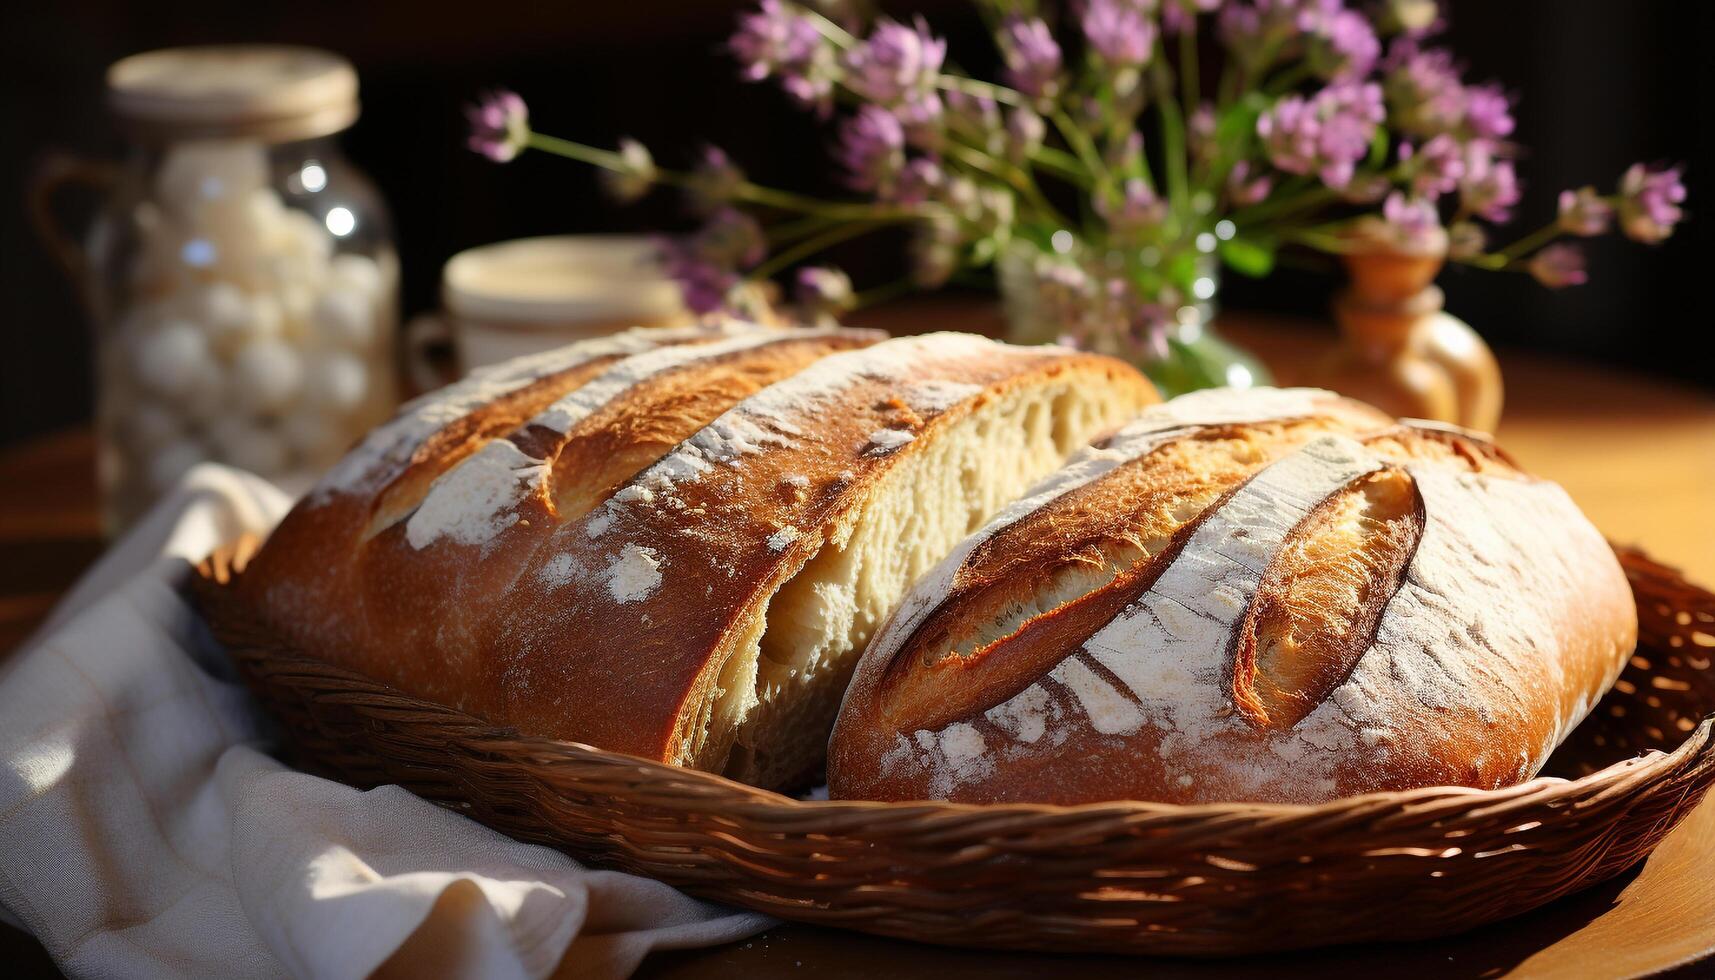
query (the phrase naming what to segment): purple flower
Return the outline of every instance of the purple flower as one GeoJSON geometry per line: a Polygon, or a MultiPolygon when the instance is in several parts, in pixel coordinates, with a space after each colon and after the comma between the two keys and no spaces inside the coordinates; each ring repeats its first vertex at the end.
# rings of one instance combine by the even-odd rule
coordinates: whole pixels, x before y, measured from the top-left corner
{"type": "Polygon", "coordinates": [[[1259,62],[1266,49],[1270,47],[1269,37],[1278,23],[1278,18],[1265,18],[1260,6],[1237,2],[1225,4],[1218,14],[1217,28],[1220,39],[1239,61],[1254,70],[1260,66],[1259,62]]]}
{"type": "Polygon", "coordinates": [[[1484,253],[1487,247],[1487,236],[1482,226],[1470,221],[1460,221],[1448,228],[1449,242],[1448,254],[1451,258],[1462,260],[1473,258],[1484,253]]]}
{"type": "Polygon", "coordinates": [[[1309,35],[1309,61],[1316,73],[1323,79],[1358,78],[1368,75],[1381,54],[1380,42],[1368,20],[1356,11],[1344,9],[1337,0],[1309,5],[1299,18],[1299,28],[1309,35]]]}
{"type": "Polygon", "coordinates": [[[689,194],[696,209],[705,213],[731,200],[736,190],[745,180],[744,172],[733,163],[725,152],[717,146],[706,145],[690,179],[689,194]]]}
{"type": "Polygon", "coordinates": [[[1515,121],[1511,114],[1511,102],[1498,85],[1469,86],[1465,91],[1464,125],[1469,134],[1476,139],[1500,140],[1510,135],[1515,127],[1515,121]]]}
{"type": "Polygon", "coordinates": [[[1390,53],[1384,84],[1393,124],[1404,133],[1425,137],[1456,130],[1466,117],[1467,93],[1461,82],[1450,52],[1442,49],[1421,49],[1411,38],[1403,38],[1395,43],[1390,53]]]}
{"type": "Polygon", "coordinates": [[[1006,78],[1013,87],[1033,98],[1052,98],[1058,91],[1063,63],[1062,52],[1045,21],[1040,18],[1013,16],[1005,21],[999,34],[999,43],[1006,65],[1006,78]]]}
{"type": "Polygon", "coordinates": [[[686,307],[697,314],[710,313],[730,306],[734,289],[742,282],[738,270],[756,265],[766,255],[766,237],[754,217],[731,207],[722,207],[714,212],[703,226],[689,236],[658,238],[657,248],[664,270],[679,285],[686,307]]]}
{"type": "Polygon", "coordinates": [[[915,157],[905,165],[896,182],[892,199],[902,205],[918,205],[938,197],[945,183],[945,175],[937,160],[930,157],[915,157]]]}
{"type": "Polygon", "coordinates": [[[1438,0],[1382,0],[1377,9],[1378,24],[1390,33],[1401,33],[1410,36],[1420,36],[1437,31],[1442,25],[1438,0]]]}
{"type": "Polygon", "coordinates": [[[1004,123],[997,103],[991,98],[952,90],[946,94],[946,125],[948,130],[968,143],[992,153],[1000,153],[1004,148],[1004,123]]]}
{"type": "Polygon", "coordinates": [[[1254,180],[1250,178],[1251,166],[1247,161],[1239,161],[1233,165],[1227,179],[1227,193],[1233,205],[1243,207],[1256,204],[1266,199],[1272,188],[1272,179],[1266,175],[1259,175],[1254,180]]]}
{"type": "Polygon", "coordinates": [[[1408,198],[1397,192],[1388,196],[1383,206],[1383,218],[1400,243],[1410,248],[1423,248],[1432,241],[1441,227],[1438,213],[1432,201],[1422,198],[1408,198]]]}
{"type": "Polygon", "coordinates": [[[1665,240],[1683,218],[1683,211],[1679,206],[1686,198],[1687,192],[1682,180],[1682,168],[1652,169],[1639,162],[1626,171],[1620,182],[1618,209],[1621,228],[1627,236],[1641,242],[1652,244],[1665,240]]]}
{"type": "Polygon", "coordinates": [[[1151,59],[1157,35],[1157,28],[1142,5],[1134,0],[1088,0],[1079,22],[1091,49],[1111,68],[1135,68],[1147,64],[1151,59]]]}
{"type": "Polygon", "coordinates": [[[1217,122],[1214,106],[1208,102],[1203,102],[1193,112],[1187,122],[1190,151],[1195,159],[1203,161],[1211,160],[1220,154],[1217,136],[1217,122]]]}
{"type": "Polygon", "coordinates": [[[933,91],[946,54],[946,42],[930,34],[925,21],[919,16],[911,27],[886,19],[879,22],[866,41],[848,51],[844,59],[847,86],[862,97],[887,106],[897,105],[911,96],[933,91]]]}
{"type": "Polygon", "coordinates": [[[1415,151],[1411,143],[1402,143],[1400,150],[1401,160],[1409,163],[1411,188],[1418,195],[1432,199],[1455,190],[1466,171],[1464,149],[1453,136],[1444,133],[1434,137],[1424,144],[1421,151],[1415,151]]]}
{"type": "Polygon", "coordinates": [[[1338,82],[1328,86],[1308,99],[1294,94],[1282,98],[1259,117],[1256,130],[1271,161],[1277,168],[1293,174],[1317,174],[1324,183],[1337,190],[1351,182],[1357,164],[1367,154],[1377,127],[1385,118],[1380,87],[1372,83],[1338,82]]]}
{"type": "Polygon", "coordinates": [[[1046,125],[1040,115],[1025,107],[1017,107],[1008,112],[1006,119],[1007,145],[1007,156],[1016,162],[1028,161],[1041,148],[1046,137],[1046,125]]]}
{"type": "Polygon", "coordinates": [[[1526,264],[1527,271],[1542,284],[1550,288],[1560,288],[1573,285],[1581,285],[1587,281],[1584,256],[1578,246],[1568,243],[1556,243],[1547,246],[1536,253],[1526,264]]]}
{"type": "Polygon", "coordinates": [[[527,107],[521,97],[511,91],[496,90],[465,109],[471,132],[468,142],[469,148],[496,162],[507,162],[514,158],[528,143],[530,132],[527,107]]]}
{"type": "Polygon", "coordinates": [[[1393,189],[1392,183],[1382,174],[1358,174],[1340,192],[1340,199],[1348,203],[1366,205],[1383,200],[1393,189]]]}
{"type": "Polygon", "coordinates": [[[805,322],[812,323],[829,320],[851,309],[856,301],[850,277],[838,268],[821,266],[808,266],[799,269],[796,276],[794,295],[801,316],[805,322]]]}
{"type": "Polygon", "coordinates": [[[832,46],[820,33],[809,17],[777,0],[761,0],[757,11],[740,16],[738,29],[728,42],[729,49],[741,64],[741,76],[750,81],[761,81],[770,77],[778,78],[783,89],[800,103],[825,109],[831,106],[833,79],[837,69],[832,46]]]}
{"type": "Polygon", "coordinates": [[[729,295],[741,279],[733,269],[704,257],[691,241],[683,238],[665,236],[657,240],[657,249],[663,269],[679,286],[683,301],[688,309],[699,315],[718,311],[726,306],[729,295]]]}
{"type": "Polygon", "coordinates": [[[646,146],[634,139],[626,137],[619,140],[618,153],[620,160],[619,167],[601,173],[601,180],[608,194],[618,201],[628,203],[642,198],[653,187],[657,174],[653,159],[646,146]]]}
{"type": "Polygon", "coordinates": [[[940,98],[934,91],[914,94],[894,109],[902,127],[908,144],[927,151],[938,151],[942,143],[944,132],[944,107],[940,98]]]}
{"type": "Polygon", "coordinates": [[[1164,0],[1161,12],[1162,28],[1166,33],[1179,34],[1193,27],[1196,17],[1200,14],[1214,11],[1222,7],[1223,0],[1164,0]]]}
{"type": "Polygon", "coordinates": [[[1118,145],[1110,145],[1105,155],[1107,165],[1110,171],[1123,175],[1133,175],[1140,174],[1145,166],[1143,135],[1134,129],[1118,145]]]}
{"type": "Polygon", "coordinates": [[[1611,227],[1614,215],[1614,207],[1590,185],[1576,190],[1563,190],[1558,197],[1558,227],[1569,234],[1586,237],[1605,234],[1611,227]]]}
{"type": "Polygon", "coordinates": [[[766,238],[760,225],[751,215],[732,207],[724,207],[712,214],[705,225],[696,232],[692,244],[702,257],[710,261],[733,268],[747,268],[760,262],[766,254],[766,238]]]}
{"type": "Polygon", "coordinates": [[[877,105],[864,105],[843,124],[836,156],[846,169],[850,185],[859,191],[883,191],[891,187],[904,163],[903,150],[905,143],[904,129],[896,116],[877,105]]]}
{"type": "Polygon", "coordinates": [[[944,285],[958,267],[963,236],[957,222],[949,218],[939,218],[919,224],[909,244],[911,275],[912,281],[921,288],[932,289],[944,285]]]}
{"type": "Polygon", "coordinates": [[[1504,222],[1510,218],[1512,207],[1521,197],[1515,170],[1511,161],[1495,156],[1492,147],[1481,141],[1474,141],[1466,146],[1465,173],[1459,184],[1462,209],[1494,222],[1504,222]]]}
{"type": "Polygon", "coordinates": [[[1116,195],[1113,191],[1095,194],[1093,204],[1096,212],[1115,234],[1125,235],[1158,226],[1166,216],[1167,208],[1147,181],[1135,177],[1125,181],[1123,187],[1116,195]]]}

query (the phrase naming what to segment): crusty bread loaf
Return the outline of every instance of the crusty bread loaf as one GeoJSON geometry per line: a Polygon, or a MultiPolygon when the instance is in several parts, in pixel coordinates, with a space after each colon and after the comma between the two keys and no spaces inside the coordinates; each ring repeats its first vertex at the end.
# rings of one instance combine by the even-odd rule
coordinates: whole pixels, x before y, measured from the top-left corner
{"type": "Polygon", "coordinates": [[[1399,422],[1357,402],[1309,389],[1199,392],[1145,411],[1139,420],[1083,453],[963,543],[916,586],[860,660],[829,747],[830,792],[835,798],[1074,802],[1103,800],[1315,802],[1349,794],[1443,784],[1495,788],[1528,778],[1614,681],[1635,643],[1636,614],[1625,577],[1608,546],[1558,486],[1529,477],[1482,437],[1422,422],[1399,422]]]}
{"type": "Polygon", "coordinates": [[[855,654],[913,580],[979,524],[1086,442],[1156,399],[1146,380],[1119,361],[1057,349],[1022,349],[956,333],[891,340],[869,330],[726,328],[636,331],[493,368],[408,406],[340,464],[281,524],[242,579],[243,591],[268,624],[310,654],[517,729],[782,786],[816,771],[855,654]]]}

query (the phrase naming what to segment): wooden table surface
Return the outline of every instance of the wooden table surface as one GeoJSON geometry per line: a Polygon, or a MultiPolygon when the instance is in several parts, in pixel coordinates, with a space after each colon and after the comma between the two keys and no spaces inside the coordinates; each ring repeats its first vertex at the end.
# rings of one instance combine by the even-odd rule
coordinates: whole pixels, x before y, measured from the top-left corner
{"type": "MultiPolygon", "coordinates": [[[[807,926],[784,925],[748,941],[715,949],[659,953],[647,960],[640,975],[657,977],[872,976],[995,977],[1077,970],[1083,976],[1236,977],[1264,969],[1281,976],[1334,975],[1382,970],[1410,976],[1624,976],[1687,964],[1715,954],[1715,799],[1702,804],[1646,862],[1612,882],[1520,917],[1452,938],[1427,943],[1349,947],[1242,961],[1140,961],[1103,957],[1068,958],[949,950],[807,926]]],[[[1655,380],[1502,351],[1508,403],[1498,438],[1527,469],[1561,482],[1610,539],[1639,545],[1703,583],[1715,583],[1715,397],[1655,380]]],[[[0,659],[17,646],[102,548],[93,487],[93,443],[87,431],[71,431],[0,451],[0,659]]],[[[1330,340],[1327,332],[1298,324],[1259,321],[1234,314],[1223,323],[1228,334],[1261,355],[1284,383],[1292,383],[1330,340]]],[[[967,304],[930,301],[870,318],[894,327],[907,315],[917,328],[993,330],[993,312],[967,304]]],[[[52,972],[47,956],[27,936],[0,925],[0,961],[13,976],[52,972]]],[[[1680,968],[1687,977],[1711,966],[1705,962],[1680,968]]]]}

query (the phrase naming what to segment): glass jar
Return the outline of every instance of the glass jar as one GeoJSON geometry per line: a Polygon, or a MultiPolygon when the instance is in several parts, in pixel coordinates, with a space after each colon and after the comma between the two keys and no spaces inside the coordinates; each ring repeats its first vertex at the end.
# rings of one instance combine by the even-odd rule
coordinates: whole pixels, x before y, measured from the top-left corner
{"type": "Polygon", "coordinates": [[[310,49],[267,46],[160,50],[122,60],[108,72],[109,101],[132,142],[128,160],[114,181],[85,248],[84,285],[96,322],[96,423],[104,516],[110,532],[124,527],[198,461],[215,460],[259,474],[291,492],[301,492],[357,438],[387,415],[397,400],[398,265],[385,206],[372,184],[346,162],[333,137],[357,118],[357,75],[343,58],[310,49]]]}

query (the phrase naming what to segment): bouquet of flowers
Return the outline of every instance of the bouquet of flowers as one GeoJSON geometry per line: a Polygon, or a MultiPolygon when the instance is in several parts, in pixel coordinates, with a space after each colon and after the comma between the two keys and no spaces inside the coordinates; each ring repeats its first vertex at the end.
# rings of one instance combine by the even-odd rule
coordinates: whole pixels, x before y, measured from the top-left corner
{"type": "Polygon", "coordinates": [[[823,317],[907,286],[934,288],[962,269],[995,267],[1002,285],[1027,283],[1029,317],[1014,316],[1015,331],[1130,357],[1174,390],[1223,380],[1182,327],[1199,323],[1217,287],[1218,265],[1251,277],[1268,274],[1281,247],[1298,246],[1335,253],[1360,247],[1436,252],[1477,268],[1524,271],[1551,288],[1582,283],[1587,273],[1576,239],[1618,229],[1638,242],[1657,243],[1673,233],[1686,194],[1679,169],[1635,164],[1607,194],[1592,186],[1562,191],[1555,221],[1502,245],[1492,240],[1521,197],[1511,101],[1498,85],[1466,83],[1451,52],[1435,43],[1443,21],[1435,0],[1389,0],[1360,7],[1341,0],[1075,0],[1064,8],[1026,0],[978,1],[1003,67],[999,81],[977,79],[951,66],[947,44],[922,21],[867,20],[846,4],[766,0],[741,19],[728,45],[746,79],[771,82],[835,129],[834,155],[858,199],[831,201],[756,185],[717,147],[686,171],[665,169],[635,140],[604,150],[534,132],[520,97],[499,92],[471,110],[472,148],[502,162],[528,147],[602,167],[616,196],[633,199],[664,183],[682,188],[703,223],[696,232],[663,243],[667,264],[694,310],[711,311],[755,295],[742,287],[796,268],[797,299],[805,317],[823,317]],[[836,243],[898,224],[912,228],[909,279],[858,294],[839,270],[801,264],[836,243]]]}

